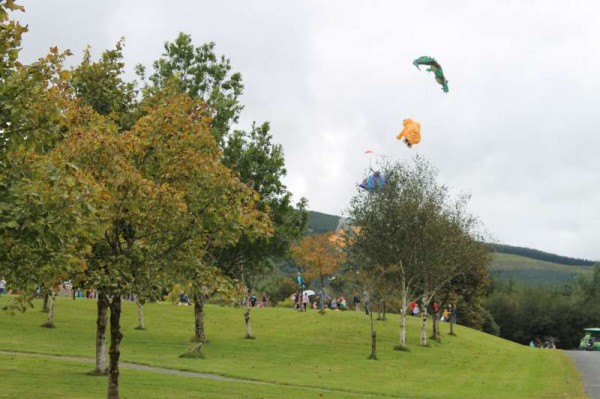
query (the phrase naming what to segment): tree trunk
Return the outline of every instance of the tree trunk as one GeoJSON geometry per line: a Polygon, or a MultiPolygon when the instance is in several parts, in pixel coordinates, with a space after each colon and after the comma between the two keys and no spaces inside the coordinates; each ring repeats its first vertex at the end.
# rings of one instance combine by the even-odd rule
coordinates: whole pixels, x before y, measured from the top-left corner
{"type": "Polygon", "coordinates": [[[427,311],[428,303],[423,303],[422,306],[422,317],[421,336],[420,345],[423,346],[427,346],[427,334],[426,329],[427,315],[427,311]]]}
{"type": "Polygon", "coordinates": [[[252,339],[254,338],[252,334],[251,324],[250,315],[251,308],[247,305],[244,313],[246,332],[246,334],[245,338],[248,339],[252,339]]]}
{"type": "Polygon", "coordinates": [[[369,359],[377,360],[376,349],[376,332],[373,321],[373,312],[370,312],[370,316],[371,334],[371,354],[369,357],[369,359]]]}
{"type": "Polygon", "coordinates": [[[204,298],[203,294],[194,294],[194,302],[195,324],[195,333],[194,340],[200,345],[197,350],[199,353],[201,346],[206,340],[204,322],[205,307],[204,298]]]}
{"type": "Polygon", "coordinates": [[[51,290],[49,297],[50,296],[49,300],[48,313],[47,322],[41,325],[43,326],[41,327],[49,328],[53,328],[55,327],[54,320],[54,312],[56,299],[56,295],[53,290],[52,292],[51,290]]]}
{"type": "Polygon", "coordinates": [[[107,375],[106,354],[106,342],[105,338],[107,322],[107,314],[109,306],[109,302],[107,296],[100,290],[97,297],[97,318],[96,325],[97,323],[96,338],[96,363],[95,374],[102,375],[107,375]]]}
{"type": "Polygon", "coordinates": [[[402,294],[402,299],[400,317],[400,342],[399,344],[400,348],[406,348],[406,313],[408,306],[408,295],[407,290],[403,287],[402,294]]]}
{"type": "Polygon", "coordinates": [[[378,317],[377,315],[377,320],[382,320],[381,311],[381,301],[378,301],[377,304],[377,311],[378,317]]]}
{"type": "Polygon", "coordinates": [[[386,302],[384,298],[383,303],[383,313],[382,320],[385,321],[386,319],[386,302]]]}
{"type": "Polygon", "coordinates": [[[456,306],[454,305],[453,304],[450,316],[450,330],[449,334],[451,335],[455,335],[454,330],[454,325],[456,322],[457,315],[456,314],[456,306]]]}
{"type": "Polygon", "coordinates": [[[432,334],[431,338],[434,339],[438,339],[440,336],[439,330],[438,313],[434,312],[432,314],[432,334]]]}
{"type": "Polygon", "coordinates": [[[144,303],[139,298],[136,298],[137,312],[138,326],[135,328],[139,330],[143,330],[145,329],[144,320],[143,309],[144,303]]]}
{"type": "Polygon", "coordinates": [[[111,340],[109,354],[110,359],[109,368],[108,395],[108,399],[119,399],[119,368],[120,346],[121,340],[123,336],[120,330],[121,300],[121,295],[114,295],[110,304],[110,326],[111,340]]]}

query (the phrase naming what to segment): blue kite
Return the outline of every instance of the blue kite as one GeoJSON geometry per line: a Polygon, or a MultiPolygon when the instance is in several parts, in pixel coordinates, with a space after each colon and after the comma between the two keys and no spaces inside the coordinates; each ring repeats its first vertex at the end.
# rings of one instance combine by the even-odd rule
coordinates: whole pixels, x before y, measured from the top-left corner
{"type": "Polygon", "coordinates": [[[386,185],[386,181],[384,177],[377,171],[363,180],[363,182],[358,186],[370,192],[375,192],[381,190],[386,185]]]}

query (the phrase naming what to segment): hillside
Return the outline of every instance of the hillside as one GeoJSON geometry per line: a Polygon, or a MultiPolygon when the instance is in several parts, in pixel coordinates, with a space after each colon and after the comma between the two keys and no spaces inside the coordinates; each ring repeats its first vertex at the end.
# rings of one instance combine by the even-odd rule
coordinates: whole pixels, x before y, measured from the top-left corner
{"type": "MultiPolygon", "coordinates": [[[[493,276],[504,279],[514,278],[515,280],[530,284],[562,284],[572,281],[578,274],[591,272],[591,268],[596,262],[589,260],[567,257],[528,248],[498,244],[489,244],[490,251],[494,252],[494,258],[490,270],[493,276]]],[[[309,218],[308,227],[309,233],[319,233],[329,231],[334,231],[337,226],[340,217],[318,212],[309,211],[309,218]]]]}
{"type": "Polygon", "coordinates": [[[331,215],[323,213],[312,211],[308,211],[308,233],[311,234],[322,233],[326,232],[335,231],[336,227],[337,227],[340,216],[331,215]]]}
{"type": "MultiPolygon", "coordinates": [[[[197,397],[200,392],[203,398],[366,398],[524,398],[585,398],[581,380],[572,362],[564,351],[536,350],[464,327],[456,326],[456,336],[448,336],[448,324],[441,325],[442,341],[432,341],[429,347],[418,347],[420,319],[408,318],[407,342],[411,352],[399,352],[392,349],[398,340],[398,317],[392,314],[387,322],[376,321],[379,361],[369,360],[370,346],[369,318],[362,312],[329,312],[323,316],[316,311],[297,312],[287,308],[266,308],[252,310],[254,340],[244,339],[243,309],[207,305],[206,325],[209,342],[205,346],[206,359],[183,359],[178,357],[190,347],[189,339],[193,332],[193,308],[160,303],[145,305],[146,331],[136,330],[136,308],[134,302],[124,301],[121,325],[124,337],[121,349],[121,362],[190,372],[184,375],[130,367],[121,369],[122,398],[174,398],[197,397]],[[197,373],[210,373],[212,378],[200,377],[197,373]]],[[[43,397],[84,398],[105,397],[107,379],[85,375],[93,368],[95,333],[95,300],[59,297],[56,308],[56,329],[39,328],[46,315],[38,311],[41,301],[35,300],[36,309],[12,316],[6,312],[0,312],[0,369],[2,373],[2,397],[43,397]],[[43,354],[61,356],[48,359],[43,354]]],[[[0,307],[7,302],[7,295],[0,298],[0,307]]]]}
{"type": "Polygon", "coordinates": [[[580,274],[592,273],[592,268],[589,266],[576,266],[545,261],[512,254],[500,253],[495,253],[490,267],[490,271],[493,276],[503,279],[511,279],[528,284],[534,284],[557,285],[571,282],[580,274]]]}

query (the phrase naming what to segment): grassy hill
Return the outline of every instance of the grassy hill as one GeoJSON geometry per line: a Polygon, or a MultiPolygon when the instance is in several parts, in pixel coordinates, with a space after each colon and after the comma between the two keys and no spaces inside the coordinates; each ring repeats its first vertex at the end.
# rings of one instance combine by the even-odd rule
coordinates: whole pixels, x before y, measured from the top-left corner
{"type": "MultiPolygon", "coordinates": [[[[392,349],[398,339],[398,318],[392,314],[387,322],[376,322],[379,361],[367,360],[370,350],[370,334],[368,318],[361,312],[331,312],[321,317],[316,310],[302,313],[285,308],[256,309],[252,312],[255,340],[244,340],[243,309],[208,306],[206,323],[209,342],[205,349],[206,359],[184,359],[177,357],[188,349],[193,330],[193,309],[164,303],[150,304],[145,307],[147,331],[136,331],[135,304],[128,302],[123,305],[121,361],[159,367],[165,370],[183,370],[227,376],[234,380],[218,380],[198,378],[197,374],[169,375],[153,370],[121,369],[121,392],[123,398],[184,398],[188,397],[221,398],[548,398],[585,398],[581,380],[571,360],[563,351],[533,349],[457,325],[455,337],[447,335],[448,325],[442,324],[442,342],[433,341],[429,347],[417,347],[419,322],[416,318],[409,318],[407,339],[411,352],[399,352],[392,349]]],[[[96,398],[106,395],[106,378],[85,375],[94,365],[81,360],[93,360],[95,336],[95,300],[58,298],[55,329],[39,328],[46,315],[39,311],[40,302],[36,302],[36,309],[13,316],[0,311],[0,372],[2,379],[1,397],[96,398]],[[56,358],[43,358],[41,354],[60,355],[56,358]]],[[[0,298],[0,307],[7,302],[7,295],[0,298]]]]}
{"type": "Polygon", "coordinates": [[[517,255],[501,253],[495,253],[490,269],[491,274],[498,278],[507,279],[512,278],[517,281],[529,284],[536,284],[557,285],[567,283],[573,281],[579,274],[591,274],[593,269],[589,266],[577,266],[554,263],[517,255]]]}

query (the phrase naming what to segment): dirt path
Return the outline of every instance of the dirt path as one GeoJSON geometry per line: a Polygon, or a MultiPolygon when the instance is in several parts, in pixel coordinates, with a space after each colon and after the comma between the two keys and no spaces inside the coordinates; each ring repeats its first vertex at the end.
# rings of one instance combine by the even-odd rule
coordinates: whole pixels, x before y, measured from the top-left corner
{"type": "Polygon", "coordinates": [[[573,360],[582,375],[586,392],[591,399],[600,399],[600,353],[589,351],[566,351],[573,360]]]}
{"type": "MultiPolygon", "coordinates": [[[[395,396],[382,394],[364,393],[349,390],[321,388],[308,386],[288,384],[284,384],[240,378],[228,377],[215,374],[185,371],[125,362],[120,362],[118,366],[122,369],[131,369],[161,374],[173,375],[191,378],[208,379],[217,381],[241,383],[277,387],[290,387],[310,391],[326,393],[350,394],[354,397],[379,398],[398,398],[395,396]]],[[[31,353],[7,351],[0,350],[0,355],[4,355],[26,357],[45,358],[84,363],[95,365],[95,359],[79,357],[54,355],[31,353]]]]}

